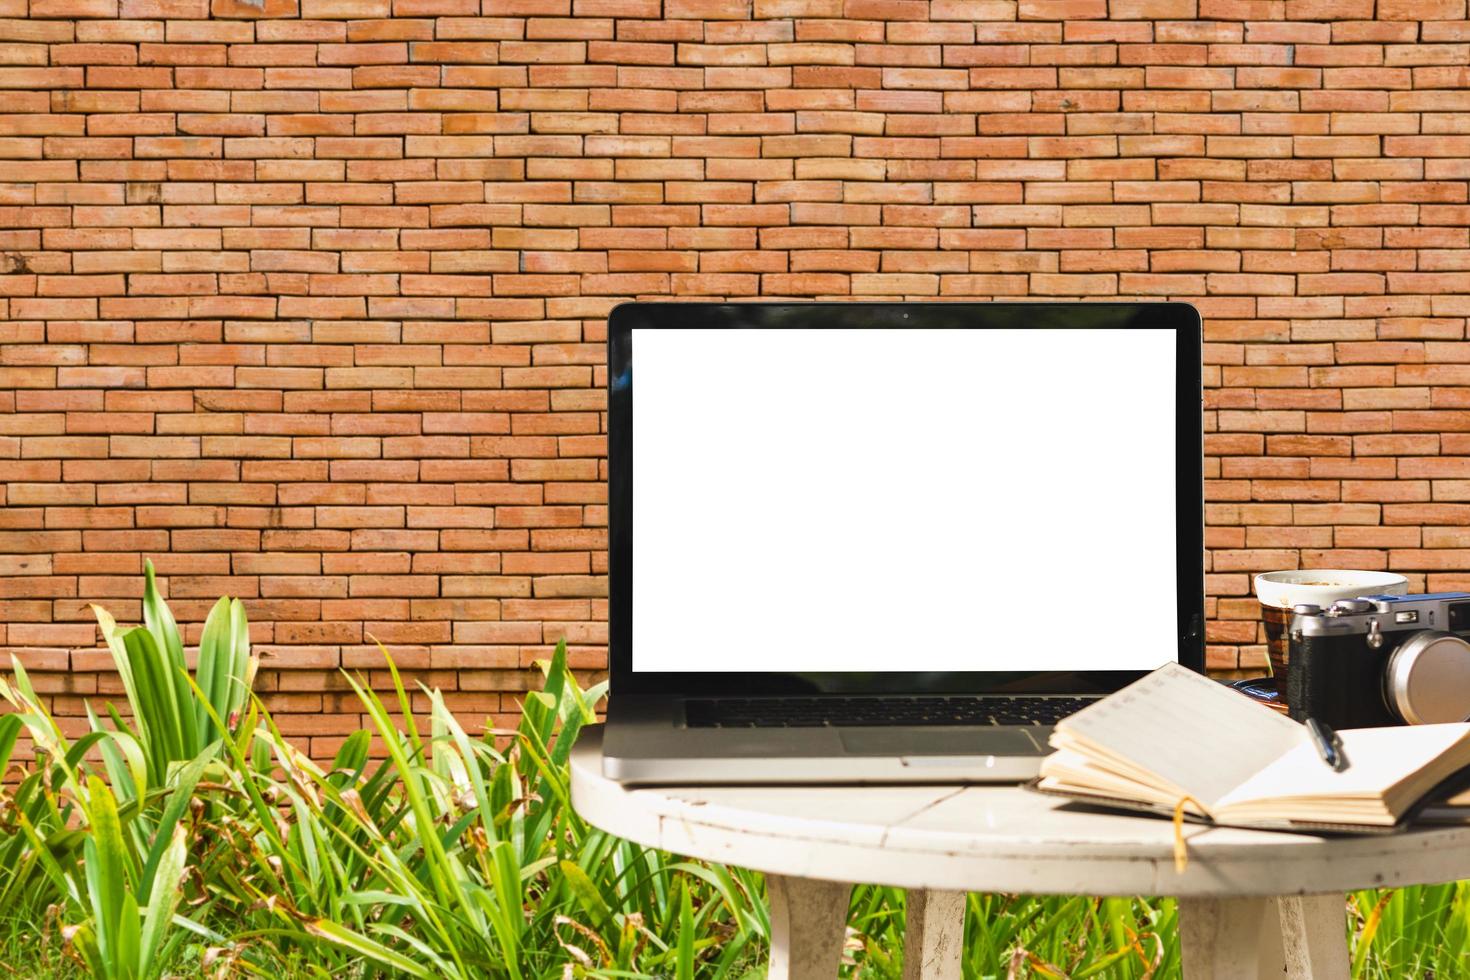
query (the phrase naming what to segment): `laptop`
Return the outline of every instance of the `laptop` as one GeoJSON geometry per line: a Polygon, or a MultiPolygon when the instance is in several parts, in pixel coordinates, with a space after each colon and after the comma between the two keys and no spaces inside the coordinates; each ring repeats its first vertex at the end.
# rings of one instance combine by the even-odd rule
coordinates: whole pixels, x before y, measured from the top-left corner
{"type": "Polygon", "coordinates": [[[1198,311],[1180,303],[629,303],[609,318],[609,704],[603,743],[605,775],[625,783],[1016,782],[1035,776],[1054,722],[1169,661],[1203,668],[1202,336],[1198,311]]]}

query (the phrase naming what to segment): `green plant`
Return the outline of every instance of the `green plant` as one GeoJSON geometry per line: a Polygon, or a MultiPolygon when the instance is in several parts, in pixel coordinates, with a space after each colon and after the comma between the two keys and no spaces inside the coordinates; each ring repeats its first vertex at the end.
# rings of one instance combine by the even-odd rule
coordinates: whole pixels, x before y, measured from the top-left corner
{"type": "Polygon", "coordinates": [[[90,832],[84,840],[82,868],[86,877],[86,894],[93,912],[90,920],[69,930],[69,935],[94,977],[110,980],[136,980],[160,975],[160,963],[168,957],[163,945],[179,898],[178,888],[183,873],[186,853],[186,829],[176,823],[171,830],[161,829],[143,869],[135,867],[124,837],[116,800],[101,778],[90,776],[83,811],[90,832]]]}
{"type": "Polygon", "coordinates": [[[1371,889],[1350,896],[1349,909],[1354,921],[1352,931],[1352,977],[1388,980],[1405,977],[1441,979],[1470,977],[1470,881],[1396,889],[1371,889]]]}
{"type": "Polygon", "coordinates": [[[528,695],[517,729],[471,736],[431,690],[429,732],[416,728],[407,691],[384,650],[396,690],[393,708],[356,678],[349,678],[374,726],[347,739],[330,768],[319,767],[285,739],[247,687],[253,671],[240,604],[221,599],[205,624],[196,676],[188,677],[177,628],[149,571],[145,594],[145,626],[122,631],[102,609],[97,618],[122,673],[131,718],[112,708],[90,715],[93,730],[73,744],[49,715],[19,662],[0,690],[17,712],[0,722],[0,751],[24,727],[36,747],[40,765],[22,786],[51,786],[30,830],[3,841],[49,899],[59,901],[70,947],[95,977],[156,976],[166,960],[187,954],[244,973],[307,972],[515,978],[560,974],[571,963],[578,972],[689,973],[708,958],[730,973],[763,939],[764,917],[754,912],[759,879],[687,863],[609,837],[582,822],[570,807],[566,759],[581,727],[594,719],[602,685],[584,692],[566,667],[564,645],[544,667],[545,687],[528,695]],[[679,922],[706,935],[672,939],[679,922]]]}
{"type": "MultiPolygon", "coordinates": [[[[158,785],[171,764],[195,758],[224,735],[219,720],[232,721],[249,698],[257,661],[250,653],[248,622],[241,601],[222,596],[211,610],[203,627],[195,676],[190,678],[176,621],[158,591],[152,561],[145,562],[144,625],[120,632],[113,617],[98,605],[91,606],[122,681],[134,722],[130,727],[110,705],[109,712],[115,731],[131,737],[113,741],[119,752],[109,756],[110,765],[126,763],[136,768],[136,759],[127,756],[133,742],[140,748],[150,785],[158,785]]],[[[93,730],[103,730],[100,721],[93,715],[93,730]]]]}
{"type": "MultiPolygon", "coordinates": [[[[105,638],[120,668],[134,721],[131,726],[109,705],[110,727],[89,707],[90,733],[73,743],[66,739],[37,696],[20,662],[13,662],[13,685],[0,679],[0,694],[17,710],[0,721],[0,749],[7,760],[22,726],[29,731],[40,764],[23,778],[13,802],[15,832],[0,849],[9,859],[5,893],[46,885],[74,915],[87,916],[63,929],[64,936],[94,977],[121,980],[155,977],[182,935],[172,932],[191,835],[186,819],[195,788],[218,748],[224,725],[195,726],[195,707],[210,704],[205,693],[187,674],[176,622],[159,596],[149,562],[144,603],[147,625],[119,634],[110,615],[94,607],[105,638]],[[103,761],[100,773],[87,757],[94,748],[103,761]]],[[[240,704],[247,696],[251,667],[244,614],[237,600],[220,599],[206,625],[197,677],[215,688],[219,704],[240,704]]]]}
{"type": "MultiPolygon", "coordinates": [[[[545,665],[543,689],[528,694],[515,730],[474,733],[429,689],[427,730],[414,724],[410,694],[385,652],[394,689],[386,701],[358,678],[348,678],[373,725],[349,737],[329,765],[315,764],[285,737],[248,688],[253,671],[243,608],[221,599],[204,630],[197,671],[188,675],[177,629],[149,571],[143,627],[121,632],[103,611],[97,617],[126,678],[129,719],[109,706],[91,716],[91,731],[74,741],[65,738],[18,661],[0,691],[14,711],[0,718],[0,765],[10,776],[0,793],[0,961],[20,975],[151,979],[174,975],[340,978],[409,977],[663,977],[718,980],[759,976],[769,931],[761,876],[643,848],[588,826],[570,806],[567,764],[572,745],[605,692],[600,684],[584,690],[568,667],[563,645],[545,665]],[[34,745],[35,761],[18,761],[23,735],[34,745]]],[[[1169,900],[975,895],[968,898],[964,974],[967,979],[1045,977],[1155,980],[1179,977],[1175,902],[1169,900]]],[[[1367,980],[1468,978],[1470,884],[1364,892],[1352,897],[1353,976],[1367,980]]],[[[853,890],[846,972],[856,978],[899,978],[902,972],[904,897],[897,889],[863,886],[853,890]]]]}

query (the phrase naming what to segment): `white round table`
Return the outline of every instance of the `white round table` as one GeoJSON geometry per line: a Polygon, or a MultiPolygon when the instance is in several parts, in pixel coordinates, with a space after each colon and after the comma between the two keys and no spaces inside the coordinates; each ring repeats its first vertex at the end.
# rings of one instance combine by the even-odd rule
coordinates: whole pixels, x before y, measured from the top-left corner
{"type": "Polygon", "coordinates": [[[1096,895],[1178,895],[1183,961],[1187,980],[1232,980],[1265,976],[1341,980],[1349,975],[1345,931],[1345,893],[1353,889],[1439,882],[1470,877],[1470,827],[1415,830],[1399,834],[1329,838],[1187,825],[1188,866],[1182,874],[1174,870],[1172,825],[1168,820],[1089,811],[1009,785],[626,787],[602,776],[600,726],[585,728],[571,756],[573,806],[592,825],[648,847],[765,872],[771,904],[771,980],[834,978],[842,945],[850,884],[861,882],[909,888],[904,978],[959,978],[964,895],[968,891],[1096,895]]]}

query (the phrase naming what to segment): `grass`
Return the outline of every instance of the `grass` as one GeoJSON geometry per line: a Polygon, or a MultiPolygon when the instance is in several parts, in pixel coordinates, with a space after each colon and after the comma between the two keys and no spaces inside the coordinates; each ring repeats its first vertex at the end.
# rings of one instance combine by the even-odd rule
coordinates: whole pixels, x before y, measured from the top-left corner
{"type": "MultiPolygon", "coordinates": [[[[221,599],[205,627],[196,672],[188,674],[176,626],[149,573],[143,626],[123,631],[100,609],[98,621],[124,679],[128,711],[94,705],[87,736],[68,741],[47,713],[17,661],[0,691],[13,710],[0,719],[0,765],[10,776],[0,794],[0,975],[150,979],[168,976],[311,978],[442,977],[544,978],[591,977],[741,978],[762,976],[769,929],[760,875],[657,852],[610,836],[583,822],[569,803],[567,757],[581,727],[593,719],[603,688],[581,689],[558,649],[514,731],[472,734],[430,690],[428,725],[416,726],[398,673],[388,701],[350,677],[372,727],[349,738],[330,765],[317,765],[283,737],[249,689],[254,670],[243,606],[221,599]]],[[[1157,980],[1180,976],[1175,903],[1168,899],[973,895],[967,899],[965,978],[1096,977],[1157,980]]],[[[1350,895],[1353,976],[1383,980],[1469,977],[1470,886],[1455,884],[1350,895]]],[[[845,974],[866,978],[898,978],[902,968],[904,894],[896,889],[862,885],[853,890],[845,974]]]]}

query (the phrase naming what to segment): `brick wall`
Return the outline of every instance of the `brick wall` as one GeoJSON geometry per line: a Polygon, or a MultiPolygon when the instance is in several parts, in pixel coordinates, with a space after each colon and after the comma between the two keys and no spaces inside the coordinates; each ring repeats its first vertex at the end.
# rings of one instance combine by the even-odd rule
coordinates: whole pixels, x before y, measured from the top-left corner
{"type": "Polygon", "coordinates": [[[64,714],[77,715],[80,696],[116,690],[85,608],[95,600],[136,621],[143,557],[154,557],[181,619],[196,624],[217,593],[244,596],[269,667],[261,681],[285,728],[322,751],[358,720],[333,670],[378,667],[369,632],[466,712],[510,713],[533,660],[566,635],[582,668],[597,669],[605,644],[603,315],[620,297],[1172,297],[1195,301],[1206,315],[1211,664],[1221,669],[1258,658],[1248,574],[1297,564],[1398,568],[1429,587],[1470,586],[1470,351],[1466,341],[1470,149],[1470,32],[1465,0],[716,0],[246,0],[0,0],[0,630],[0,648],[20,653],[64,714]]]}

